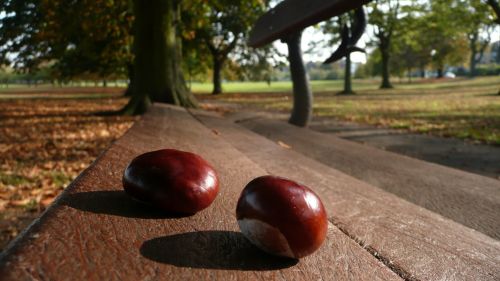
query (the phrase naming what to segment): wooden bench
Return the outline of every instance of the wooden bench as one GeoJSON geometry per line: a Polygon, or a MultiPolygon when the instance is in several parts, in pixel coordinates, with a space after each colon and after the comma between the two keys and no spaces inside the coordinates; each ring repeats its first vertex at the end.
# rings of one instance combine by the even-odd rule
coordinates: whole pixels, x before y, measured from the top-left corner
{"type": "Polygon", "coordinates": [[[281,141],[289,145],[295,150],[324,164],[372,185],[383,189],[413,203],[440,214],[459,223],[484,233],[496,239],[500,239],[500,181],[494,179],[423,161],[342,139],[332,135],[290,125],[282,121],[273,120],[254,113],[245,112],[233,114],[227,118],[243,126],[276,142],[281,141]]]}
{"type": "Polygon", "coordinates": [[[2,280],[282,280],[497,280],[500,276],[500,242],[354,178],[267,139],[225,119],[205,112],[155,104],[152,109],[69,186],[47,211],[12,243],[0,257],[0,275],[2,280]],[[235,217],[236,200],[245,184],[256,176],[276,174],[297,180],[311,187],[320,195],[328,211],[330,223],[327,240],[318,252],[297,262],[269,256],[252,246],[239,232],[235,217]],[[127,197],[122,190],[121,179],[124,168],[133,157],[141,153],[161,148],[175,148],[195,152],[211,162],[221,177],[221,191],[214,203],[207,209],[191,217],[167,217],[154,209],[146,208],[127,197]]]}
{"type": "MultiPolygon", "coordinates": [[[[257,20],[251,32],[248,44],[253,47],[260,47],[275,40],[280,39],[287,44],[289,66],[293,88],[293,104],[289,123],[302,127],[307,126],[312,116],[312,108],[313,98],[308,76],[302,57],[301,42],[302,32],[305,28],[335,16],[340,15],[353,9],[359,8],[371,0],[311,0],[307,1],[297,0],[287,0],[281,2],[263,15],[257,20]]],[[[358,29],[356,39],[343,37],[342,40],[348,39],[353,41],[346,44],[341,43],[338,50],[334,53],[337,60],[350,52],[347,48],[353,47],[348,44],[354,44],[360,38],[365,25],[364,11],[361,8],[357,18],[361,17],[363,23],[357,27],[364,26],[358,29]]]]}

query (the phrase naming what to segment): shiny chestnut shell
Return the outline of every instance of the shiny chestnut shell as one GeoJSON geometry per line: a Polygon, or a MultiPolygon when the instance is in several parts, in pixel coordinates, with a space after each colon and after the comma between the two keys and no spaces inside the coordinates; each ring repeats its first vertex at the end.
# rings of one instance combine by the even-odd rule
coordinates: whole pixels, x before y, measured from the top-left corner
{"type": "Polygon", "coordinates": [[[199,156],[193,153],[181,151],[173,149],[164,149],[145,153],[134,158],[125,170],[123,177],[123,186],[125,191],[131,196],[136,199],[153,205],[165,211],[178,213],[193,214],[209,206],[214,200],[218,192],[219,186],[219,181],[216,173],[209,163],[199,156]]]}
{"type": "Polygon", "coordinates": [[[236,212],[238,223],[243,234],[255,245],[268,253],[293,258],[300,258],[311,254],[321,246],[326,236],[328,224],[326,212],[322,203],[318,196],[309,188],[287,179],[274,176],[261,176],[248,183],[242,192],[238,202],[236,212]]]}

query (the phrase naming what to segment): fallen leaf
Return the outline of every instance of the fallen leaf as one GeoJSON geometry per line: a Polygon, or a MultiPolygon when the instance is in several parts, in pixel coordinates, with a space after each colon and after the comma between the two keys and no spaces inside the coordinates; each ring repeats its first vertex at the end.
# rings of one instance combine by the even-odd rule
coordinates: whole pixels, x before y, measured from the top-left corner
{"type": "Polygon", "coordinates": [[[49,197],[47,198],[46,198],[42,200],[40,201],[42,202],[40,202],[43,207],[45,208],[47,207],[54,201],[55,197],[49,197]]]}
{"type": "Polygon", "coordinates": [[[17,207],[21,207],[25,206],[33,200],[30,198],[26,198],[24,199],[18,200],[14,200],[10,201],[10,205],[17,207]]]}
{"type": "Polygon", "coordinates": [[[14,146],[12,145],[11,145],[0,143],[0,153],[4,153],[11,149],[14,146]]]}
{"type": "Polygon", "coordinates": [[[4,212],[8,204],[8,202],[9,201],[5,200],[0,199],[0,212],[4,212]]]}
{"type": "Polygon", "coordinates": [[[289,145],[281,141],[276,142],[282,147],[287,149],[291,149],[292,147],[289,145]]]}

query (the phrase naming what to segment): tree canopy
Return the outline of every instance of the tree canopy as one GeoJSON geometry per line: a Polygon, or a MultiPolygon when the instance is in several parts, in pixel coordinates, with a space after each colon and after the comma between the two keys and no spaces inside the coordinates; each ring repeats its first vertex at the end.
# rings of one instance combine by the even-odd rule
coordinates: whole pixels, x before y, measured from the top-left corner
{"type": "Polygon", "coordinates": [[[76,76],[92,76],[103,79],[110,76],[126,76],[127,65],[131,63],[132,57],[131,46],[132,38],[131,29],[133,17],[127,1],[97,1],[83,0],[79,1],[45,0],[31,0],[27,1],[13,0],[4,0],[1,7],[6,15],[0,28],[2,44],[5,48],[0,50],[3,58],[6,59],[8,54],[16,54],[11,60],[16,68],[26,71],[35,71],[42,63],[53,62],[53,76],[62,79],[70,79],[76,76]]]}
{"type": "MultiPolygon", "coordinates": [[[[54,0],[0,0],[0,64],[11,66],[19,72],[36,73],[43,70],[44,75],[60,81],[75,80],[87,80],[128,79],[133,85],[135,76],[134,24],[136,20],[131,0],[78,0],[74,1],[54,0]]],[[[376,0],[370,3],[367,9],[372,42],[378,49],[373,55],[380,74],[388,79],[382,79],[390,85],[389,74],[411,73],[418,68],[422,73],[431,68],[442,75],[448,66],[466,66],[474,76],[476,64],[480,61],[492,40],[498,38],[497,10],[498,0],[453,0],[431,1],[376,0]]],[[[271,82],[277,55],[272,45],[256,50],[248,48],[245,43],[248,33],[256,19],[269,8],[269,0],[238,1],[220,0],[177,0],[179,19],[175,24],[175,34],[179,39],[179,66],[187,80],[203,80],[211,75],[214,84],[213,93],[221,93],[222,87],[221,82],[225,79],[248,79],[265,80],[271,82]]],[[[343,28],[338,28],[330,31],[340,35],[343,28]]]]}

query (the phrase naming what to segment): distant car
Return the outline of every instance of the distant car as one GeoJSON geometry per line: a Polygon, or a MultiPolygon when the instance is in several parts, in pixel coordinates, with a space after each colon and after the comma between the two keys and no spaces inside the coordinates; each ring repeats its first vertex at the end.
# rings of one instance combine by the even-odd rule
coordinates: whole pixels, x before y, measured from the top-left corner
{"type": "Polygon", "coordinates": [[[456,75],[452,72],[446,72],[444,75],[444,77],[449,78],[456,78],[456,75]]]}

